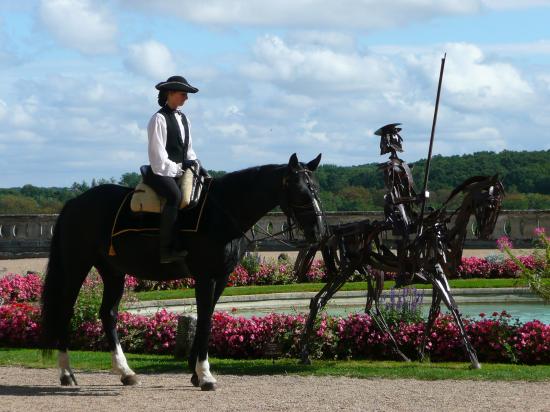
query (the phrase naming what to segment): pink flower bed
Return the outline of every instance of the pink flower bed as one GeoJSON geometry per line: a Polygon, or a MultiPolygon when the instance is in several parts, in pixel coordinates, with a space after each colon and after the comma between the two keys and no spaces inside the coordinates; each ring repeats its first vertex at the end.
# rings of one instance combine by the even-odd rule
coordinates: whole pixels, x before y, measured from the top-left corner
{"type": "MultiPolygon", "coordinates": [[[[463,258],[461,264],[458,268],[456,278],[513,278],[518,277],[519,266],[511,259],[507,258],[500,262],[493,262],[484,258],[472,257],[467,258],[463,258]]],[[[527,255],[525,256],[519,256],[518,260],[524,264],[529,269],[540,269],[544,267],[545,263],[532,255],[527,255]]]]}
{"type": "Polygon", "coordinates": [[[9,347],[34,347],[38,344],[40,335],[40,310],[37,306],[27,303],[12,303],[0,306],[0,346],[9,347]]]}
{"type": "Polygon", "coordinates": [[[38,301],[42,292],[42,280],[40,276],[34,273],[30,273],[24,276],[17,274],[9,274],[1,278],[0,279],[0,298],[4,303],[23,302],[38,301]]]}
{"type": "MultiPolygon", "coordinates": [[[[277,343],[283,356],[296,357],[299,353],[299,342],[305,321],[305,316],[274,314],[252,318],[234,317],[224,312],[216,312],[213,317],[212,333],[209,350],[212,356],[238,358],[259,358],[265,356],[266,344],[277,343]]],[[[528,364],[550,364],[550,326],[539,321],[523,323],[511,322],[508,314],[501,312],[477,321],[465,320],[466,330],[481,362],[516,362],[528,364]]],[[[370,316],[363,314],[351,314],[347,317],[322,316],[315,325],[310,352],[313,357],[328,359],[395,359],[388,337],[376,329],[370,316]]],[[[174,350],[177,327],[177,315],[163,310],[151,316],[145,316],[123,313],[119,315],[118,330],[124,351],[139,353],[172,354],[174,350]]],[[[15,303],[0,306],[0,345],[10,347],[38,347],[40,333],[39,308],[33,304],[15,303]]],[[[458,330],[450,316],[442,315],[436,321],[428,342],[426,352],[433,361],[467,361],[458,330]]],[[[73,333],[72,349],[108,350],[100,321],[83,322],[73,333]]],[[[391,328],[404,353],[412,358],[416,358],[416,349],[421,342],[424,331],[424,323],[401,323],[391,328]]]]}

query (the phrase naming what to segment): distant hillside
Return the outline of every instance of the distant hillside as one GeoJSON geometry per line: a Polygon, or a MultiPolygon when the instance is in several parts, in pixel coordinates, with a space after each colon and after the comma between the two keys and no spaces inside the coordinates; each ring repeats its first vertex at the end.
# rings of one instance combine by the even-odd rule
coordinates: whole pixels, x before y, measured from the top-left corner
{"type": "MultiPolygon", "coordinates": [[[[431,193],[430,202],[435,206],[445,200],[450,190],[469,177],[476,175],[490,175],[498,173],[504,184],[506,192],[504,207],[508,209],[550,209],[550,150],[523,152],[504,151],[499,153],[483,152],[459,156],[434,156],[431,165],[429,187],[431,193]]],[[[321,189],[323,204],[326,210],[350,211],[359,210],[381,210],[383,206],[384,184],[377,162],[363,165],[347,167],[331,165],[321,165],[316,173],[321,189]]],[[[126,173],[118,180],[95,179],[91,182],[74,183],[70,188],[45,188],[26,185],[20,188],[0,189],[0,213],[57,213],[65,201],[87,190],[92,186],[104,183],[116,183],[133,187],[139,182],[139,175],[135,173],[126,173]]],[[[424,172],[425,160],[420,160],[411,164],[417,190],[421,190],[424,172]]],[[[224,171],[210,171],[214,177],[224,175],[224,171]]]]}

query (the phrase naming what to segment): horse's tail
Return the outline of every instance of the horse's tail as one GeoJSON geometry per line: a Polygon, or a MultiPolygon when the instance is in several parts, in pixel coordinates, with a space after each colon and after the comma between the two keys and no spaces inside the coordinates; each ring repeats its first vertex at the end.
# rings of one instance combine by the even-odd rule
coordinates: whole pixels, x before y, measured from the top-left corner
{"type": "Polygon", "coordinates": [[[42,340],[41,344],[44,354],[48,355],[51,354],[51,350],[57,347],[62,328],[65,323],[60,321],[63,315],[62,310],[63,295],[66,278],[64,271],[62,260],[60,232],[63,225],[67,206],[71,201],[69,200],[62,209],[57,219],[51,240],[49,257],[41,298],[41,322],[42,340]]]}

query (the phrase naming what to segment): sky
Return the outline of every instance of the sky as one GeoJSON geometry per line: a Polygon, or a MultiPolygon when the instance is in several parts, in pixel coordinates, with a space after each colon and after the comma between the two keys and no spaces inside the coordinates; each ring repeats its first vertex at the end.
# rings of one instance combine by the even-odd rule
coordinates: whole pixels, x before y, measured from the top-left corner
{"type": "Polygon", "coordinates": [[[433,154],[456,155],[485,151],[550,149],[550,0],[323,0],[101,0],[3,0],[0,6],[0,187],[35,186],[66,186],[93,178],[118,179],[126,172],[138,172],[140,165],[147,164],[147,123],[157,108],[155,84],[173,75],[181,75],[200,90],[182,106],[191,123],[193,147],[206,169],[230,171],[267,163],[285,163],[295,151],[301,161],[309,161],[322,152],[322,164],[353,165],[384,161],[374,131],[388,123],[401,123],[404,151],[400,157],[409,162],[427,157],[441,58],[447,53],[433,154]]]}

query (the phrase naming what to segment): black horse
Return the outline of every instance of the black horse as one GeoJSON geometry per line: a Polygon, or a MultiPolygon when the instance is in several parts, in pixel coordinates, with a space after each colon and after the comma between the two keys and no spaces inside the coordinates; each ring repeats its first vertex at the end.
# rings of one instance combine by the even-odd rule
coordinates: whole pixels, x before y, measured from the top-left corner
{"type": "MultiPolygon", "coordinates": [[[[76,299],[82,284],[92,266],[98,270],[104,284],[100,316],[112,355],[113,370],[120,375],[123,384],[131,385],[139,382],[137,376],[130,368],[120,346],[116,330],[118,307],[123,291],[125,273],[142,279],[163,280],[186,277],[191,273],[196,280],[195,289],[197,312],[197,324],[195,337],[188,362],[193,374],[191,382],[203,390],[215,390],[216,381],[210,372],[207,351],[214,308],[227,283],[228,277],[245,252],[248,245],[245,233],[263,216],[278,205],[303,230],[307,241],[315,242],[321,238],[326,228],[319,206],[318,191],[310,175],[320,163],[321,155],[306,164],[300,163],[294,153],[287,164],[259,166],[227,174],[211,181],[200,211],[195,213],[200,221],[195,231],[181,231],[179,238],[188,253],[185,263],[160,264],[158,230],[143,228],[144,217],[129,211],[125,205],[132,189],[115,185],[98,186],[67,202],[59,216],[54,230],[42,298],[42,322],[45,349],[58,349],[61,385],[77,384],[70,366],[68,353],[70,321],[76,299]],[[115,221],[134,222],[143,229],[131,229],[115,234],[115,221]]],[[[187,212],[179,215],[178,224],[185,224],[187,212]]],[[[147,214],[146,220],[159,216],[147,214]]]]}

